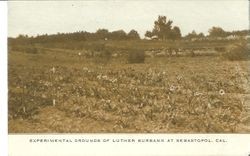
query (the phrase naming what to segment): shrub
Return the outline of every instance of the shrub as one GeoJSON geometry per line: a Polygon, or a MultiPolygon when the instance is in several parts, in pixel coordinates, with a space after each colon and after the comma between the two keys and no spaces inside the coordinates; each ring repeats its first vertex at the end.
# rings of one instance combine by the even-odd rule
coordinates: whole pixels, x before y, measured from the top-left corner
{"type": "Polygon", "coordinates": [[[144,51],[136,50],[130,50],[128,54],[128,63],[144,63],[145,59],[145,52],[144,51]]]}
{"type": "Polygon", "coordinates": [[[246,43],[242,43],[240,44],[236,44],[228,47],[226,52],[223,54],[224,58],[225,58],[232,61],[237,60],[244,60],[248,58],[249,56],[249,48],[246,43]]]}

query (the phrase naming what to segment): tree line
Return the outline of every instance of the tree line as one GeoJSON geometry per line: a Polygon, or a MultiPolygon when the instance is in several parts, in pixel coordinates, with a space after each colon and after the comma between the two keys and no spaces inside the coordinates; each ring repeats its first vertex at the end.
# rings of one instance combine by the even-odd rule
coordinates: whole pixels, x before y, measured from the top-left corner
{"type": "Polygon", "coordinates": [[[232,32],[228,31],[225,31],[223,28],[219,27],[212,27],[212,28],[208,30],[208,35],[206,36],[202,33],[196,33],[196,31],[194,30],[190,33],[189,33],[185,36],[184,37],[184,38],[189,39],[196,38],[213,37],[220,37],[237,36],[246,36],[250,34],[250,30],[246,30],[230,31],[232,32]]]}
{"type": "Polygon", "coordinates": [[[127,33],[123,30],[119,30],[111,32],[110,32],[106,29],[99,29],[94,33],[93,33],[85,31],[79,31],[71,33],[59,33],[50,35],[46,34],[42,35],[38,35],[35,37],[30,37],[27,35],[20,35],[16,38],[9,38],[9,41],[15,43],[34,43],[40,43],[59,42],[78,41],[86,41],[105,40],[136,40],[140,39],[139,33],[135,30],[132,30],[128,33],[127,33]]]}
{"type": "MultiPolygon", "coordinates": [[[[38,35],[35,37],[30,37],[26,35],[20,35],[15,38],[9,38],[9,41],[13,43],[41,43],[56,42],[79,41],[84,41],[107,40],[137,40],[141,39],[138,32],[134,29],[127,33],[123,30],[119,30],[110,32],[108,29],[98,29],[96,32],[92,33],[85,31],[79,31],[71,33],[59,33],[51,35],[46,34],[42,35],[38,35]]],[[[154,21],[154,25],[152,30],[146,30],[145,37],[149,38],[153,38],[159,40],[178,40],[184,38],[184,39],[201,38],[206,37],[203,33],[197,33],[193,30],[192,32],[187,34],[186,36],[182,36],[180,28],[177,26],[173,26],[173,21],[166,18],[166,16],[158,16],[158,18],[154,21]]],[[[250,30],[235,31],[229,32],[224,30],[220,27],[213,27],[209,29],[207,37],[222,37],[226,37],[231,35],[240,36],[245,36],[250,34],[250,30]]]]}

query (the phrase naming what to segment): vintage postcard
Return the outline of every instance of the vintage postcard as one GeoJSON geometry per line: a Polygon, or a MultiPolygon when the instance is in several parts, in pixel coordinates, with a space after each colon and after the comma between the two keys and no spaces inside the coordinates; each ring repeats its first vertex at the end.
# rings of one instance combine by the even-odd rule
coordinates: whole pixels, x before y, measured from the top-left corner
{"type": "Polygon", "coordinates": [[[210,0],[159,0],[155,1],[145,0],[130,1],[120,0],[85,0],[81,1],[8,1],[8,122],[9,144],[9,156],[35,156],[66,155],[139,155],[143,156],[176,155],[233,155],[246,156],[250,155],[250,57],[249,0],[224,0],[220,1],[210,0]]]}

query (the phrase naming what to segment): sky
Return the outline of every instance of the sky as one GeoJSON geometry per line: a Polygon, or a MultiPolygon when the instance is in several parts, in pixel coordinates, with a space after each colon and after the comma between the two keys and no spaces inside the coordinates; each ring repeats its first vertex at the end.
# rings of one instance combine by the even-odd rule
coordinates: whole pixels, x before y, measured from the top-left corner
{"type": "Polygon", "coordinates": [[[104,28],[113,31],[122,29],[126,32],[129,32],[132,28],[138,31],[142,38],[147,30],[152,30],[155,21],[159,15],[163,15],[173,21],[173,26],[178,26],[181,30],[182,35],[186,35],[193,30],[207,34],[209,29],[213,26],[218,26],[227,31],[249,29],[249,5],[247,0],[133,0],[85,0],[83,1],[8,1],[8,37],[15,37],[21,34],[26,34],[30,36],[35,36],[39,34],[54,34],[58,32],[64,33],[68,32],[83,31],[94,32],[100,28],[104,28]]]}

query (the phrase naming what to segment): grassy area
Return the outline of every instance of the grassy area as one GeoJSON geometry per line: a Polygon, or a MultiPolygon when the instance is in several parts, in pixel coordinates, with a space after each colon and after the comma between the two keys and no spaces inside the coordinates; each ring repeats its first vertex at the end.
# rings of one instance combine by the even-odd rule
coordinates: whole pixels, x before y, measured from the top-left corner
{"type": "MultiPolygon", "coordinates": [[[[124,56],[110,58],[107,62],[100,62],[94,57],[83,57],[78,55],[79,50],[68,50],[60,48],[44,48],[35,53],[29,53],[22,51],[9,51],[9,132],[107,132],[217,132],[239,132],[238,126],[243,122],[245,109],[243,103],[242,94],[248,94],[248,91],[243,80],[248,80],[249,72],[247,71],[249,63],[248,61],[228,61],[220,57],[216,56],[182,57],[146,57],[144,63],[136,64],[129,64],[124,56]]],[[[145,48],[149,48],[143,45],[146,41],[143,42],[112,44],[116,46],[132,47],[132,44],[140,45],[145,48]]],[[[162,43],[158,42],[156,44],[160,47],[162,43]]]]}
{"type": "MultiPolygon", "coordinates": [[[[100,40],[96,41],[82,41],[72,42],[70,41],[66,42],[62,42],[37,44],[33,44],[33,46],[52,48],[68,49],[77,50],[89,49],[93,50],[94,49],[98,46],[100,45],[104,45],[108,48],[114,50],[138,49],[141,50],[157,49],[168,48],[205,48],[224,47],[239,42],[238,40],[212,41],[193,41],[195,42],[185,40],[169,41],[161,41],[155,40],[157,41],[141,40],[109,40],[105,41],[103,40],[100,40]]],[[[20,45],[15,45],[11,44],[10,47],[20,47],[20,45]]],[[[21,47],[25,45],[29,45],[27,44],[22,44],[21,47]]],[[[30,46],[27,47],[30,48],[30,46]]]]}

